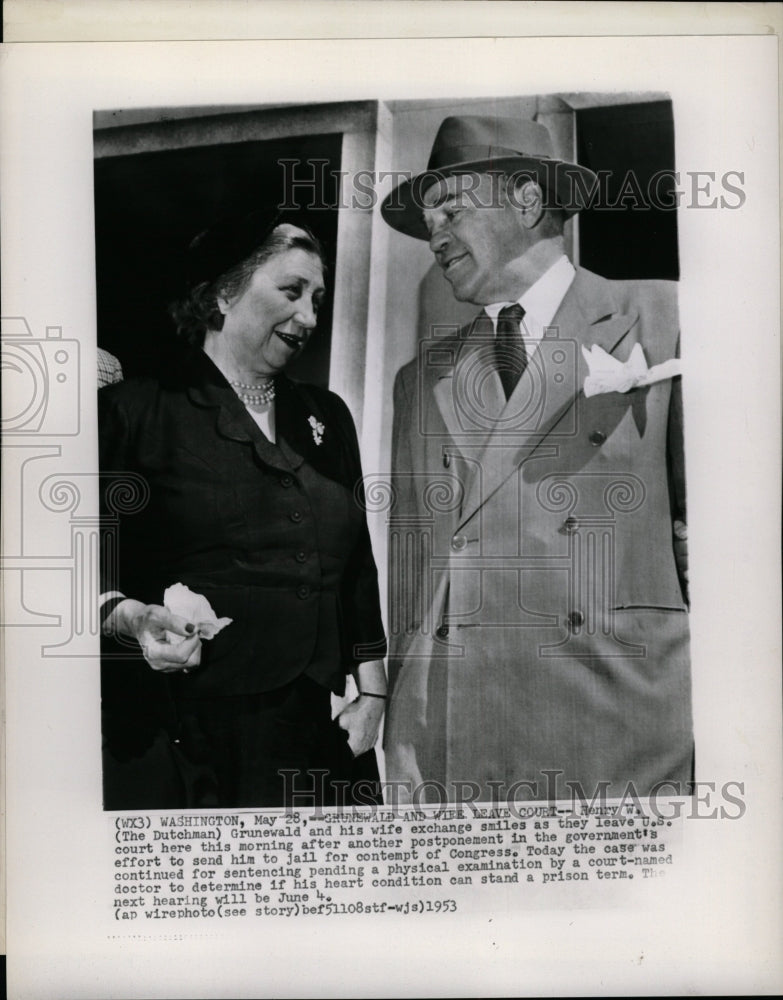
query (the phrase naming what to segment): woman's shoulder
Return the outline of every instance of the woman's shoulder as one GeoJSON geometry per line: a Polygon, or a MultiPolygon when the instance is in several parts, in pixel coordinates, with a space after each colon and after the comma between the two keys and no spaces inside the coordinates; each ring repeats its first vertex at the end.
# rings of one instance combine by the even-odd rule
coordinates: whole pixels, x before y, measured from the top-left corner
{"type": "Polygon", "coordinates": [[[129,410],[147,407],[162,390],[161,380],[151,375],[136,375],[115,383],[99,388],[98,393],[99,406],[103,409],[114,409],[129,410]]]}
{"type": "Polygon", "coordinates": [[[137,406],[148,406],[158,398],[170,395],[179,396],[188,385],[193,384],[198,380],[197,373],[198,356],[195,352],[179,348],[175,353],[172,348],[167,355],[150,371],[144,374],[135,374],[123,380],[103,387],[97,391],[100,405],[124,408],[133,408],[137,406]]]}
{"type": "Polygon", "coordinates": [[[341,396],[329,389],[315,384],[296,381],[286,377],[285,382],[289,390],[298,397],[304,404],[320,411],[316,416],[328,414],[353,425],[354,421],[349,408],[341,396]]]}
{"type": "Polygon", "coordinates": [[[352,463],[358,459],[359,447],[355,422],[347,404],[338,394],[322,386],[294,381],[285,376],[282,388],[284,393],[288,393],[296,401],[287,407],[289,414],[299,413],[301,421],[306,422],[315,434],[323,435],[325,431],[331,443],[342,442],[342,450],[351,456],[352,463]]]}

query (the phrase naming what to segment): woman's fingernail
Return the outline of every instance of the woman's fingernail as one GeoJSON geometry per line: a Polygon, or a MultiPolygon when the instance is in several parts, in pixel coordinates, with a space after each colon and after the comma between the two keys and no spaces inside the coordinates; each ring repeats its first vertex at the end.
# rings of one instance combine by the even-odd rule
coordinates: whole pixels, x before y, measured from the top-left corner
{"type": "Polygon", "coordinates": [[[193,633],[195,627],[192,623],[187,623],[185,627],[186,632],[191,633],[193,633]]]}

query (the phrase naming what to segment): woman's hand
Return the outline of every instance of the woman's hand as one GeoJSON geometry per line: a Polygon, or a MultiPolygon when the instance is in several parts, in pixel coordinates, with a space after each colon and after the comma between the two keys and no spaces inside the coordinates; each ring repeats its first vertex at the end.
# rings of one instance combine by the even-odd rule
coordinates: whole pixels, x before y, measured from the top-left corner
{"type": "Polygon", "coordinates": [[[133,637],[138,641],[145,659],[154,670],[164,672],[187,672],[200,664],[201,640],[196,631],[196,626],[160,605],[146,605],[131,599],[126,599],[118,604],[104,624],[104,629],[133,637]],[[167,632],[184,637],[180,642],[171,642],[167,636],[167,632]]]}
{"type": "Polygon", "coordinates": [[[379,729],[384,712],[385,701],[379,698],[375,698],[365,695],[360,695],[357,699],[349,704],[340,714],[337,719],[339,726],[348,733],[348,743],[353,755],[357,757],[373,748],[378,738],[379,729]]]}
{"type": "Polygon", "coordinates": [[[688,533],[687,524],[683,521],[679,520],[675,520],[673,524],[674,544],[674,552],[677,568],[681,578],[687,588],[689,581],[688,554],[688,533]]]}

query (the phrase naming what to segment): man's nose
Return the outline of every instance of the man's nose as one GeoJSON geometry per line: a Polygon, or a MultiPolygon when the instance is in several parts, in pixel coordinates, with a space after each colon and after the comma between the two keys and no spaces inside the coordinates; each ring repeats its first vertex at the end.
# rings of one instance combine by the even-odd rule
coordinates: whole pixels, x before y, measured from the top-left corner
{"type": "Polygon", "coordinates": [[[446,221],[444,221],[434,227],[430,234],[429,241],[430,248],[433,253],[437,253],[445,248],[448,242],[450,235],[446,221]]]}

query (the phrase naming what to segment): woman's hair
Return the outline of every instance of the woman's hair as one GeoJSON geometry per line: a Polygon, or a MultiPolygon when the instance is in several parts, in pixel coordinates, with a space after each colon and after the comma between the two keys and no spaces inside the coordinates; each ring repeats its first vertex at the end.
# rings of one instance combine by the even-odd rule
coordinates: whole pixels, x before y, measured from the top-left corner
{"type": "Polygon", "coordinates": [[[169,313],[175,324],[178,336],[191,346],[202,347],[208,330],[218,331],[222,329],[224,317],[218,305],[218,297],[232,298],[242,294],[248,285],[256,268],[278,254],[294,249],[300,249],[313,254],[320,259],[323,269],[326,270],[325,252],[320,242],[307,228],[297,224],[295,228],[289,224],[280,223],[261,244],[246,257],[211,281],[202,281],[192,286],[186,295],[170,304],[169,313]]]}

